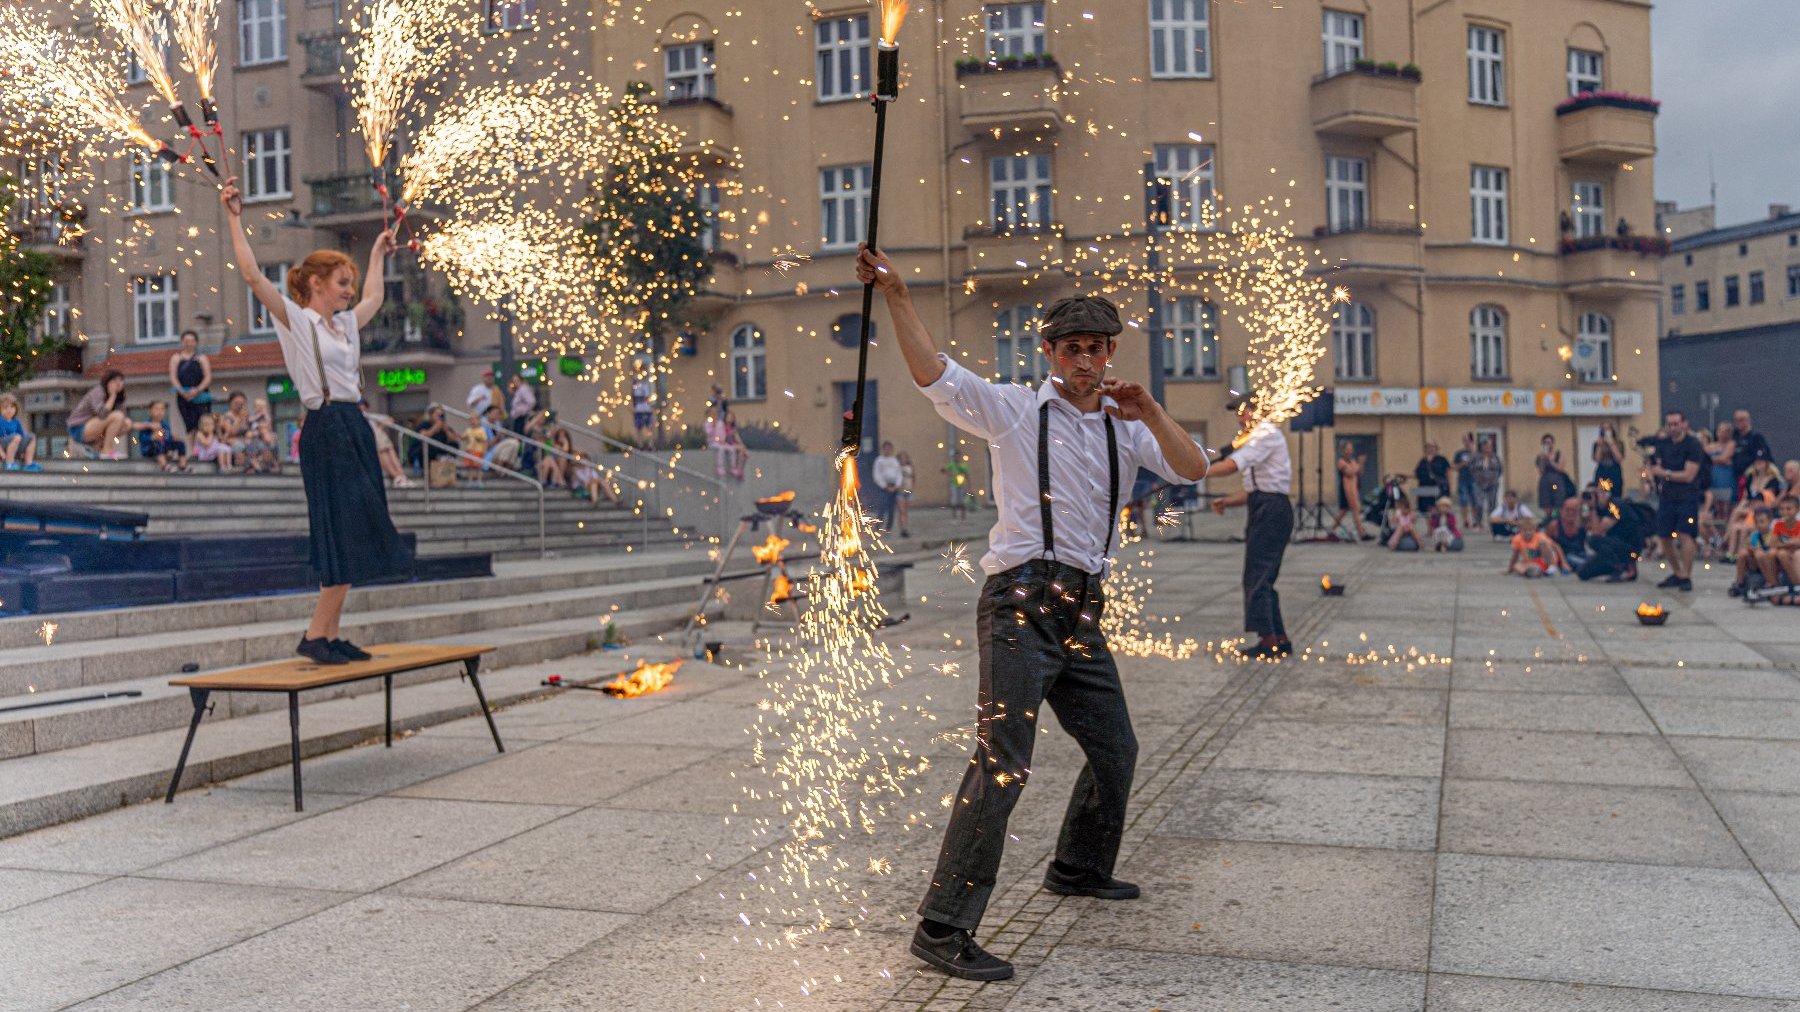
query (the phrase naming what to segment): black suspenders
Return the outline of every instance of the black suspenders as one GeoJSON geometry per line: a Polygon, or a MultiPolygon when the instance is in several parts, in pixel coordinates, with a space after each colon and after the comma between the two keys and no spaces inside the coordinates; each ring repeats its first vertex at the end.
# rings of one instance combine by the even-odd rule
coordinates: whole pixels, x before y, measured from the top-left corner
{"type": "MultiPolygon", "coordinates": [[[[1038,440],[1040,515],[1044,539],[1044,552],[1051,560],[1055,559],[1052,499],[1050,492],[1049,416],[1050,402],[1046,401],[1040,407],[1040,428],[1038,440]]],[[[1120,485],[1118,448],[1113,417],[1106,415],[1104,421],[1107,435],[1110,485],[1107,531],[1102,553],[1103,561],[1110,553],[1111,543],[1117,520],[1120,485]]]]}

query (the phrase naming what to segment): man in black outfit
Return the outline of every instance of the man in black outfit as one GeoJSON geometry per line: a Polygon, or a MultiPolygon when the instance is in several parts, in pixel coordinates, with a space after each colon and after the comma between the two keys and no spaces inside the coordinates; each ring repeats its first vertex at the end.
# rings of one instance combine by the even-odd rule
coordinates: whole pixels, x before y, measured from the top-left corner
{"type": "Polygon", "coordinates": [[[1665,412],[1664,432],[1655,442],[1655,457],[1646,470],[1647,476],[1659,482],[1659,501],[1656,532],[1672,571],[1672,575],[1658,584],[1659,588],[1692,591],[1691,575],[1698,537],[1698,516],[1705,486],[1710,480],[1710,459],[1699,439],[1690,433],[1685,413],[1679,410],[1665,412]]]}
{"type": "Polygon", "coordinates": [[[1774,459],[1772,451],[1765,437],[1753,429],[1751,413],[1747,410],[1739,409],[1734,412],[1733,421],[1735,445],[1731,463],[1736,488],[1734,499],[1741,498],[1743,493],[1743,478],[1750,466],[1758,459],[1774,459]]]}
{"type": "Polygon", "coordinates": [[[1417,484],[1415,491],[1416,505],[1420,515],[1428,514],[1439,497],[1451,495],[1453,490],[1449,488],[1450,462],[1440,453],[1436,442],[1428,441],[1423,446],[1423,454],[1415,469],[1417,484]]]}
{"type": "Polygon", "coordinates": [[[1599,481],[1584,496],[1590,556],[1578,569],[1578,576],[1583,581],[1604,577],[1607,582],[1622,582],[1637,579],[1636,563],[1645,541],[1646,534],[1637,509],[1633,504],[1616,502],[1612,496],[1613,489],[1607,481],[1599,481]]]}

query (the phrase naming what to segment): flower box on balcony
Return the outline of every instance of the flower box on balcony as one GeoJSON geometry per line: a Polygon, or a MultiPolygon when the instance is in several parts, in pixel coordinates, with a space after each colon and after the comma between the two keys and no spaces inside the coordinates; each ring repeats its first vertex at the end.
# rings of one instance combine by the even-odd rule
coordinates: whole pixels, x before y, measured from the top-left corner
{"type": "Polygon", "coordinates": [[[1403,65],[1390,61],[1379,63],[1373,60],[1362,59],[1354,62],[1347,71],[1374,76],[1393,77],[1415,82],[1422,81],[1422,69],[1411,63],[1403,65]]]}
{"type": "Polygon", "coordinates": [[[1657,236],[1626,235],[1622,236],[1601,236],[1566,238],[1560,242],[1560,253],[1573,254],[1603,249],[1635,253],[1641,256],[1665,256],[1670,252],[1671,244],[1667,239],[1657,236]]]}
{"type": "Polygon", "coordinates": [[[1654,114],[1659,112],[1660,102],[1651,98],[1612,91],[1590,91],[1569,97],[1557,105],[1556,112],[1559,117],[1590,108],[1614,108],[1654,114]]]}
{"type": "Polygon", "coordinates": [[[1060,73],[1060,66],[1051,54],[1028,54],[1027,55],[1003,57],[986,60],[970,59],[959,60],[957,64],[957,77],[961,78],[966,76],[1026,70],[1048,70],[1060,73]]]}

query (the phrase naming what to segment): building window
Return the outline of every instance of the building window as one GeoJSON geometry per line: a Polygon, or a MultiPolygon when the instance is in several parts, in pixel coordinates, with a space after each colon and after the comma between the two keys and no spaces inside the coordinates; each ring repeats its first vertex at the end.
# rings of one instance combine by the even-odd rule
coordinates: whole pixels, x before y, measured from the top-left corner
{"type": "Polygon", "coordinates": [[[817,98],[821,103],[859,99],[869,94],[870,66],[870,22],[866,14],[821,20],[815,28],[815,43],[817,63],[817,98]]]}
{"type": "Polygon", "coordinates": [[[1710,281],[1698,281],[1694,283],[1695,306],[1695,312],[1710,312],[1710,281]]]}
{"type": "Polygon", "coordinates": [[[172,179],[167,163],[154,155],[141,151],[132,151],[130,209],[141,212],[161,212],[173,210],[175,206],[173,194],[172,179]]]}
{"type": "Polygon", "coordinates": [[[1163,364],[1164,377],[1171,379],[1210,379],[1218,377],[1218,320],[1216,306],[1199,298],[1181,298],[1172,301],[1166,309],[1163,364]]]}
{"type": "Polygon", "coordinates": [[[1327,230],[1332,233],[1357,231],[1366,227],[1368,216],[1368,161],[1356,158],[1327,157],[1326,164],[1327,230]]]}
{"type": "Polygon", "coordinates": [[[987,25],[987,54],[989,60],[1047,54],[1047,42],[1045,26],[1045,2],[1030,3],[989,4],[984,7],[987,25]]]}
{"type": "Polygon", "coordinates": [[[1611,318],[1595,311],[1581,315],[1578,325],[1577,354],[1577,377],[1583,383],[1599,383],[1612,382],[1614,367],[1611,318]]]}
{"type": "MultiPolygon", "coordinates": [[[[126,54],[127,61],[125,75],[126,85],[144,84],[149,80],[149,74],[135,52],[128,50],[126,54]]],[[[168,22],[165,16],[158,38],[161,48],[161,54],[164,67],[168,67],[168,22]]]]}
{"type": "Polygon", "coordinates": [[[718,184],[706,183],[700,185],[696,192],[695,201],[704,217],[704,226],[699,238],[700,244],[705,252],[710,253],[717,251],[719,238],[718,225],[721,207],[721,190],[718,184]]]}
{"type": "MultiPolygon", "coordinates": [[[[275,333],[273,317],[268,308],[252,292],[247,293],[249,322],[248,332],[252,336],[269,336],[275,333]]],[[[280,291],[286,292],[286,276],[292,264],[283,262],[275,264],[260,266],[261,273],[280,291]]],[[[403,277],[397,270],[387,275],[390,279],[403,277]]],[[[404,301],[402,290],[402,298],[396,300],[396,304],[404,301]]]]}
{"type": "Polygon", "coordinates": [[[1041,154],[1000,157],[991,160],[992,222],[997,232],[1046,227],[1051,223],[1051,193],[1050,156],[1041,154]]]}
{"type": "Polygon", "coordinates": [[[288,127],[280,127],[266,130],[248,132],[243,135],[245,188],[244,195],[247,200],[286,198],[292,196],[290,168],[291,156],[288,127]]]}
{"type": "Polygon", "coordinates": [[[1601,90],[1603,86],[1603,53],[1571,48],[1568,52],[1568,89],[1571,96],[1601,90]]]}
{"type": "Polygon", "coordinates": [[[1748,300],[1750,305],[1759,305],[1765,302],[1765,281],[1764,272],[1760,271],[1749,272],[1748,279],[1748,300]]]}
{"type": "Polygon", "coordinates": [[[1735,275],[1725,276],[1724,285],[1725,306],[1729,308],[1738,306],[1740,302],[1740,293],[1739,276],[1735,275]]]}
{"type": "Polygon", "coordinates": [[[1493,380],[1507,378],[1506,338],[1506,316],[1498,306],[1480,305],[1471,312],[1471,369],[1473,378],[1493,380]]]}
{"type": "Polygon", "coordinates": [[[40,338],[52,338],[65,339],[71,336],[71,303],[68,285],[59,282],[51,285],[45,308],[40,321],[39,334],[40,338]]]}
{"type": "Polygon", "coordinates": [[[485,0],[486,14],[486,29],[491,32],[501,32],[535,28],[538,9],[538,0],[485,0]]]}
{"type": "Polygon", "coordinates": [[[1596,181],[1575,181],[1573,189],[1573,201],[1570,212],[1575,236],[1579,238],[1601,237],[1606,233],[1604,184],[1596,181]]]}
{"type": "Polygon", "coordinates": [[[1477,26],[1469,26],[1468,32],[1469,103],[1499,106],[1505,105],[1504,36],[1500,30],[1477,26]]]}
{"type": "Polygon", "coordinates": [[[1682,284],[1675,284],[1670,287],[1670,314],[1677,316],[1686,314],[1686,286],[1682,284]]]}
{"type": "Polygon", "coordinates": [[[177,280],[174,275],[161,274],[134,278],[132,282],[136,341],[140,343],[168,342],[176,339],[178,322],[178,293],[177,280]]]}
{"type": "Polygon", "coordinates": [[[1800,265],[1789,265],[1786,270],[1787,286],[1787,298],[1800,298],[1800,265]]]}
{"type": "Polygon", "coordinates": [[[1001,311],[995,318],[995,355],[996,377],[999,381],[1029,384],[1037,382],[1048,376],[1048,364],[1039,348],[1038,322],[1034,312],[1029,306],[1020,305],[1001,311]]]}
{"type": "Polygon", "coordinates": [[[1322,39],[1323,43],[1323,71],[1326,76],[1333,76],[1351,70],[1356,62],[1364,57],[1364,20],[1361,15],[1327,9],[1323,11],[1322,39]]]}
{"type": "Polygon", "coordinates": [[[1747,244],[1743,243],[1739,243],[1737,252],[1739,257],[1743,257],[1747,256],[1748,250],[1747,244]]]}
{"type": "Polygon", "coordinates": [[[1170,210],[1170,228],[1184,230],[1198,230],[1209,227],[1210,207],[1215,197],[1216,167],[1213,148],[1209,145],[1182,144],[1178,145],[1156,145],[1155,150],[1155,165],[1157,176],[1173,181],[1172,206],[1170,210]]]}
{"type": "Polygon", "coordinates": [[[1150,0],[1150,13],[1152,76],[1156,78],[1205,78],[1210,76],[1210,45],[1209,0],[1150,0]]]}
{"type": "Polygon", "coordinates": [[[240,65],[249,66],[284,61],[287,56],[285,0],[239,0],[238,9],[240,32],[240,65]]]}
{"type": "Polygon", "coordinates": [[[734,329],[731,336],[730,364],[732,376],[732,397],[741,400],[763,400],[767,395],[766,355],[764,331],[752,324],[743,324],[734,329]]]}
{"type": "Polygon", "coordinates": [[[665,77],[664,99],[670,101],[680,101],[716,97],[714,54],[714,44],[708,41],[667,47],[664,51],[665,77]]]}
{"type": "Polygon", "coordinates": [[[1507,169],[1474,165],[1471,176],[1472,240],[1477,243],[1503,245],[1508,242],[1507,169]]]}
{"type": "Polygon", "coordinates": [[[1336,379],[1341,380],[1371,381],[1375,376],[1375,318],[1373,310],[1364,303],[1352,301],[1339,307],[1332,326],[1334,348],[1336,353],[1336,379]]]}
{"type": "Polygon", "coordinates": [[[821,169],[820,174],[820,200],[821,242],[824,249],[853,250],[863,239],[869,206],[872,177],[872,165],[821,169]]]}

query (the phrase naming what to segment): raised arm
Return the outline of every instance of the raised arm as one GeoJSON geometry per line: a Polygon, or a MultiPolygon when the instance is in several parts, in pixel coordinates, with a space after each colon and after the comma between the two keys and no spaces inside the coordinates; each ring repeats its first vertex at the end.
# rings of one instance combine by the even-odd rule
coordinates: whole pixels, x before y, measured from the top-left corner
{"type": "Polygon", "coordinates": [[[242,201],[236,178],[232,176],[221,190],[220,200],[226,211],[232,236],[233,247],[240,275],[274,320],[285,328],[289,326],[283,297],[275,284],[262,273],[241,220],[242,201]]]}
{"type": "Polygon", "coordinates": [[[901,351],[914,381],[921,387],[930,386],[942,377],[945,367],[938,357],[938,350],[916,309],[905,284],[884,254],[863,244],[860,248],[858,263],[858,278],[865,284],[873,283],[885,296],[901,351]]]}
{"type": "Polygon", "coordinates": [[[395,251],[396,245],[392,233],[384,229],[377,237],[371,248],[368,265],[364,277],[362,298],[354,308],[355,319],[359,329],[367,326],[382,306],[385,296],[385,258],[395,251]]]}

